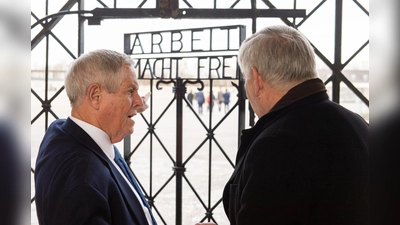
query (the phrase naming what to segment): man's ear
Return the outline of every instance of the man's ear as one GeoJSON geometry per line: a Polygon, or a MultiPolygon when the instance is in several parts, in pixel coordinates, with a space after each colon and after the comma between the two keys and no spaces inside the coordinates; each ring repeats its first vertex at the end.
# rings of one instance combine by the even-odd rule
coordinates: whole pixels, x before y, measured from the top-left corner
{"type": "Polygon", "coordinates": [[[259,73],[257,69],[255,67],[251,67],[252,71],[253,81],[252,83],[255,96],[258,96],[263,88],[264,87],[264,83],[262,77],[259,73]]]}
{"type": "Polygon", "coordinates": [[[102,99],[101,98],[101,87],[97,84],[92,84],[88,87],[87,92],[87,97],[91,106],[96,110],[100,108],[100,103],[102,99]]]}

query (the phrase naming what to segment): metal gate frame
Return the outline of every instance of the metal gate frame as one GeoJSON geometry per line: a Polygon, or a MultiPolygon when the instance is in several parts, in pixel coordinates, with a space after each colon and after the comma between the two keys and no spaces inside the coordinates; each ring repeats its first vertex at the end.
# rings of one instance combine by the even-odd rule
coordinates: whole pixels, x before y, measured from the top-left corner
{"type": "MultiPolygon", "coordinates": [[[[157,119],[153,123],[153,107],[150,107],[150,114],[149,118],[142,117],[145,121],[149,130],[132,150],[131,141],[131,136],[125,137],[124,142],[126,145],[125,151],[126,159],[129,163],[130,158],[146,138],[150,139],[150,155],[153,155],[153,142],[159,142],[170,159],[174,166],[173,167],[174,174],[153,194],[152,190],[152,179],[150,179],[150,190],[144,193],[150,204],[158,214],[164,224],[167,224],[154,203],[157,196],[162,192],[164,187],[169,184],[174,177],[176,182],[175,221],[176,224],[182,224],[183,204],[182,200],[183,186],[183,180],[187,183],[206,212],[201,221],[210,221],[217,222],[213,216],[213,211],[222,201],[221,197],[215,204],[211,204],[211,156],[208,163],[209,168],[208,181],[208,204],[204,203],[201,197],[185,174],[186,168],[185,166],[206,142],[209,142],[209,151],[212,152],[212,143],[216,144],[233,169],[234,164],[215,137],[215,131],[226,118],[233,113],[236,108],[238,108],[238,141],[240,141],[240,131],[245,128],[245,100],[244,81],[238,66],[237,66],[233,77],[226,76],[211,78],[211,67],[207,77],[202,77],[198,74],[198,78],[185,78],[178,74],[180,68],[175,68],[177,74],[171,75],[172,60],[167,67],[170,71],[170,77],[164,77],[163,70],[161,76],[157,76],[154,69],[148,68],[148,79],[144,75],[144,70],[140,66],[140,60],[146,60],[145,69],[149,64],[149,60],[154,59],[153,67],[158,60],[162,60],[162,70],[164,67],[164,61],[170,58],[151,58],[152,53],[157,56],[168,53],[171,55],[173,50],[161,53],[154,53],[152,47],[150,52],[145,52],[140,41],[140,35],[150,34],[153,43],[153,36],[158,36],[163,40],[161,34],[183,34],[180,32],[200,32],[205,30],[209,30],[210,40],[210,51],[205,51],[208,53],[213,53],[211,40],[214,40],[212,30],[218,29],[228,31],[227,43],[231,42],[229,36],[230,30],[237,30],[238,34],[237,49],[230,49],[229,44],[225,50],[236,54],[240,45],[244,40],[246,36],[246,29],[243,25],[215,27],[200,27],[191,29],[152,31],[142,33],[124,34],[125,53],[137,57],[137,69],[139,80],[150,80],[150,92],[154,93],[154,87],[159,90],[162,89],[161,85],[166,84],[173,84],[172,89],[173,89],[174,97],[157,119]],[[231,82],[238,92],[238,100],[234,102],[232,107],[213,127],[213,111],[211,107],[208,115],[209,119],[209,123],[205,124],[196,111],[185,96],[187,88],[186,85],[198,85],[198,91],[203,90],[205,86],[204,80],[210,81],[209,88],[210,96],[213,96],[213,82],[217,80],[236,80],[238,84],[231,82]],[[190,155],[185,161],[183,157],[183,104],[187,106],[206,131],[206,137],[194,151],[190,155]],[[162,141],[156,134],[155,129],[158,122],[163,118],[164,114],[175,101],[176,105],[176,140],[175,159],[169,154],[162,141]],[[140,47],[141,52],[134,54],[133,50],[136,46],[140,47]],[[145,53],[147,53],[145,58],[140,55],[145,53]],[[135,36],[134,41],[131,40],[131,36],[135,36]]],[[[174,51],[179,55],[168,56],[174,59],[192,58],[191,55],[182,56],[181,51],[174,51]]],[[[212,55],[210,58],[219,56],[224,57],[233,55],[212,55]]],[[[183,52],[187,54],[193,52],[193,46],[191,46],[191,50],[183,52]]],[[[149,176],[152,177],[152,167],[150,167],[149,176]]],[[[206,57],[204,56],[198,56],[198,59],[206,57]]],[[[221,50],[216,51],[221,54],[221,50]]],[[[150,103],[153,104],[152,98],[150,103]]]]}
{"type": "MultiPolygon", "coordinates": [[[[73,59],[84,53],[84,29],[86,21],[90,25],[101,24],[102,20],[109,19],[128,18],[132,19],[145,18],[163,18],[186,19],[215,18],[219,19],[240,18],[250,18],[252,21],[252,33],[256,32],[257,19],[265,17],[278,17],[287,25],[297,29],[313,15],[327,0],[323,0],[312,10],[308,14],[303,10],[296,9],[296,0],[294,0],[293,9],[277,9],[272,1],[262,0],[263,4],[269,8],[264,10],[261,5],[258,8],[256,0],[251,0],[251,9],[236,9],[235,6],[240,2],[245,0],[236,0],[229,8],[223,9],[217,7],[218,0],[213,0],[213,7],[208,9],[203,9],[195,8],[191,5],[189,0],[156,0],[156,8],[142,8],[148,1],[144,0],[135,8],[118,8],[119,0],[113,0],[113,6],[110,7],[101,0],[96,0],[104,8],[97,8],[90,10],[85,10],[84,6],[85,0],[68,0],[60,9],[58,13],[53,14],[49,14],[47,8],[48,1],[46,1],[46,16],[42,18],[37,17],[33,11],[30,16],[37,21],[31,25],[31,29],[40,25],[42,28],[31,41],[31,52],[42,41],[46,42],[46,49],[48,49],[49,38],[53,38],[73,59]],[[70,14],[78,15],[78,51],[76,55],[51,31],[61,21],[63,17],[70,14]],[[75,6],[79,8],[75,11],[70,10],[75,6]],[[296,18],[303,18],[300,22],[296,22],[296,18]],[[182,8],[179,4],[183,4],[182,8]]],[[[342,46],[343,0],[335,0],[335,43],[334,62],[330,62],[311,42],[316,54],[332,71],[331,75],[325,82],[325,84],[332,83],[332,100],[340,104],[340,83],[343,82],[363,103],[369,107],[369,101],[344,75],[342,71],[361,51],[369,45],[369,40],[359,47],[347,61],[343,62],[341,58],[342,52],[342,46]]],[[[41,104],[43,109],[31,120],[31,124],[35,123],[40,116],[45,116],[45,129],[48,129],[49,113],[55,118],[59,118],[52,109],[52,102],[63,92],[64,87],[60,88],[53,96],[48,96],[49,62],[49,54],[46,50],[45,89],[46,89],[44,98],[40,97],[35,90],[31,88],[31,92],[41,104]]],[[[188,102],[184,97],[185,83],[193,81],[177,79],[175,86],[175,96],[177,104],[177,112],[182,106],[182,101],[188,102]]],[[[238,90],[242,91],[237,104],[239,109],[239,121],[238,136],[244,125],[244,114],[245,98],[242,85],[239,85],[238,90]]],[[[177,150],[175,171],[177,178],[177,185],[182,182],[181,178],[185,179],[184,172],[184,163],[179,152],[177,150]]],[[[134,151],[131,152],[130,140],[126,139],[124,147],[125,158],[129,158],[134,151]]],[[[250,106],[250,116],[249,125],[253,126],[255,122],[255,116],[250,106]]],[[[352,1],[369,17],[369,12],[356,0],[352,1]]],[[[208,213],[213,208],[209,208],[206,215],[203,220],[212,220],[212,214],[208,213]]],[[[177,214],[176,224],[181,224],[181,222],[177,214]]],[[[212,132],[210,132],[210,141],[212,138],[212,132]]],[[[180,141],[177,136],[177,144],[180,141]]],[[[33,174],[34,168],[30,168],[33,174]]],[[[31,202],[35,201],[33,196],[31,202]]],[[[181,129],[177,126],[177,130],[181,129]]]]}

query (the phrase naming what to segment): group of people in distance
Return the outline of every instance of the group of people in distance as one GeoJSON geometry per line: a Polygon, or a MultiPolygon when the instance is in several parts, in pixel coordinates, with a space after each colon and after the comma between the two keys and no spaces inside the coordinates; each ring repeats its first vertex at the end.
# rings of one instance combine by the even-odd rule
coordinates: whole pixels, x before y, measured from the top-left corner
{"type": "Polygon", "coordinates": [[[214,95],[215,94],[210,94],[204,95],[203,91],[198,91],[197,93],[193,93],[192,89],[187,95],[187,99],[189,103],[189,104],[193,105],[193,99],[196,99],[198,108],[198,112],[201,116],[203,113],[203,105],[205,104],[207,105],[207,109],[208,111],[212,111],[215,104],[216,102],[218,105],[218,110],[220,113],[223,105],[224,107],[224,113],[226,113],[229,111],[230,97],[230,93],[227,88],[223,93],[221,88],[218,92],[218,95],[216,99],[214,95]]]}
{"type": "MultiPolygon", "coordinates": [[[[221,194],[226,215],[231,225],[287,225],[291,224],[318,225],[367,225],[369,220],[368,177],[368,142],[369,124],[361,117],[329,99],[324,82],[318,78],[314,50],[305,36],[296,29],[282,25],[268,26],[251,35],[241,44],[238,54],[238,61],[245,83],[246,96],[258,119],[253,127],[242,130],[240,144],[237,152],[234,171],[230,177],[226,177],[226,186],[221,194]]],[[[147,101],[149,94],[142,96],[133,62],[129,56],[112,50],[99,49],[82,55],[73,62],[66,75],[65,87],[72,109],[69,118],[55,120],[48,128],[40,146],[35,169],[35,198],[38,220],[40,225],[75,224],[155,225],[163,223],[152,209],[154,202],[148,200],[125,164],[114,144],[134,132],[134,117],[148,108],[147,101]]],[[[230,93],[226,90],[217,94],[216,100],[221,111],[221,104],[225,105],[224,112],[229,110],[230,93]]],[[[202,113],[202,105],[207,99],[202,92],[193,93],[189,92],[187,98],[190,103],[196,98],[200,107],[198,113],[202,113]]],[[[196,225],[216,224],[213,222],[200,222],[196,225]]]]}

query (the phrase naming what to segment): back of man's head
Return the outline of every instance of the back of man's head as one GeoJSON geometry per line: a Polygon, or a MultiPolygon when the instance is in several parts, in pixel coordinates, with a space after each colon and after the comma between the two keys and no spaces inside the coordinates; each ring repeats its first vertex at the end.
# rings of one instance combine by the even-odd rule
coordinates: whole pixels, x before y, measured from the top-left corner
{"type": "Polygon", "coordinates": [[[294,28],[282,25],[276,25],[262,29],[245,40],[239,49],[238,60],[242,72],[245,77],[251,74],[251,67],[255,68],[258,72],[268,84],[279,90],[287,90],[292,83],[297,83],[317,77],[316,65],[314,52],[312,47],[304,35],[294,28]]]}

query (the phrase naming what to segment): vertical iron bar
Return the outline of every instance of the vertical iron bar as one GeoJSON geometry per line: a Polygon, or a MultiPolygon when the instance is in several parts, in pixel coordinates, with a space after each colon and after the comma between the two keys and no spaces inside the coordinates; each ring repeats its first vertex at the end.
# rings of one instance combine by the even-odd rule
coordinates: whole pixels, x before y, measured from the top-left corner
{"type": "MultiPolygon", "coordinates": [[[[42,102],[42,106],[44,106],[48,100],[48,88],[49,76],[48,78],[49,72],[49,33],[47,33],[45,37],[46,37],[46,45],[45,52],[46,50],[45,57],[45,88],[44,92],[45,97],[44,98],[44,102],[42,102]]],[[[45,110],[44,115],[45,113],[45,131],[46,131],[48,126],[49,112],[48,110],[45,110]]],[[[48,14],[48,9],[49,3],[48,5],[48,0],[46,0],[46,4],[45,13],[46,17],[48,14]]],[[[48,20],[46,20],[46,23],[48,23],[48,20]]]]}
{"type": "Polygon", "coordinates": [[[182,180],[183,174],[185,170],[183,166],[183,150],[182,146],[183,138],[182,139],[183,132],[182,119],[183,111],[182,102],[185,95],[186,91],[181,78],[177,77],[176,87],[174,89],[176,100],[177,117],[176,118],[176,131],[177,129],[176,138],[176,160],[174,169],[175,173],[176,181],[176,225],[182,225],[182,180]]]}
{"type": "Polygon", "coordinates": [[[150,207],[152,207],[154,203],[152,191],[152,175],[153,155],[153,115],[153,79],[150,79],[150,93],[151,91],[150,100],[150,107],[149,105],[150,111],[150,125],[152,128],[151,132],[150,133],[150,161],[151,159],[150,166],[150,187],[149,196],[151,197],[151,201],[149,201],[150,205],[150,207]]]}
{"type": "Polygon", "coordinates": [[[342,12],[343,4],[343,0],[336,0],[335,17],[335,48],[334,63],[333,67],[334,67],[332,83],[332,101],[337,102],[335,103],[340,103],[340,80],[337,75],[341,70],[341,56],[342,52],[341,47],[342,49],[342,18],[343,14],[342,12]]]}
{"type": "MultiPolygon", "coordinates": [[[[208,196],[207,215],[210,216],[211,216],[209,210],[211,207],[211,186],[212,182],[211,178],[212,160],[212,144],[213,138],[212,140],[213,135],[212,122],[212,115],[214,106],[213,89],[213,79],[210,79],[210,92],[209,96],[210,100],[209,111],[210,112],[209,117],[209,135],[208,133],[209,141],[209,160],[208,186],[208,196]]],[[[208,221],[210,221],[210,217],[209,216],[208,221]]]]}
{"type": "MultiPolygon", "coordinates": [[[[244,79],[238,64],[237,66],[237,72],[239,76],[237,77],[239,82],[238,107],[238,147],[240,146],[241,136],[241,132],[245,127],[245,117],[246,113],[245,110],[245,106],[246,94],[244,88],[244,79]]],[[[240,30],[239,40],[240,46],[246,37],[246,27],[241,25],[240,30]]]]}
{"type": "Polygon", "coordinates": [[[251,0],[251,5],[252,13],[251,17],[252,15],[252,29],[253,33],[255,33],[257,29],[256,24],[257,26],[256,22],[257,18],[256,12],[257,8],[256,4],[256,0],[251,0]]]}
{"type": "MultiPolygon", "coordinates": [[[[293,17],[293,24],[294,28],[296,28],[297,30],[296,21],[296,17],[293,17]]],[[[294,0],[294,9],[293,7],[294,11],[297,7],[297,2],[298,1],[294,0]]]]}
{"type": "MultiPolygon", "coordinates": [[[[254,126],[255,122],[255,114],[253,108],[251,106],[250,102],[248,102],[249,114],[249,124],[251,127],[254,126]]],[[[254,12],[253,14],[252,17],[252,34],[256,33],[257,29],[257,24],[256,26],[257,18],[254,12]]],[[[251,5],[253,10],[255,13],[256,7],[256,1],[254,0],[252,0],[251,5]]]]}
{"type": "MultiPolygon", "coordinates": [[[[130,155],[131,143],[131,135],[128,135],[124,137],[123,147],[124,147],[123,151],[123,155],[126,162],[129,167],[131,162],[129,155],[130,155]]],[[[83,37],[83,24],[79,23],[79,37],[80,39],[82,36],[82,40],[84,40],[83,37]]],[[[80,42],[78,47],[79,55],[84,53],[84,47],[80,42]]],[[[80,0],[80,3],[83,3],[84,0],[80,0]]],[[[79,38],[79,41],[79,42],[81,41],[79,38]]],[[[81,16],[78,17],[81,18],[81,16]]]]}
{"type": "MultiPolygon", "coordinates": [[[[81,14],[78,14],[78,57],[82,54],[84,53],[84,26],[85,20],[81,14]]],[[[79,2],[78,0],[78,6],[79,10],[84,10],[84,0],[80,0],[79,2]]]]}

